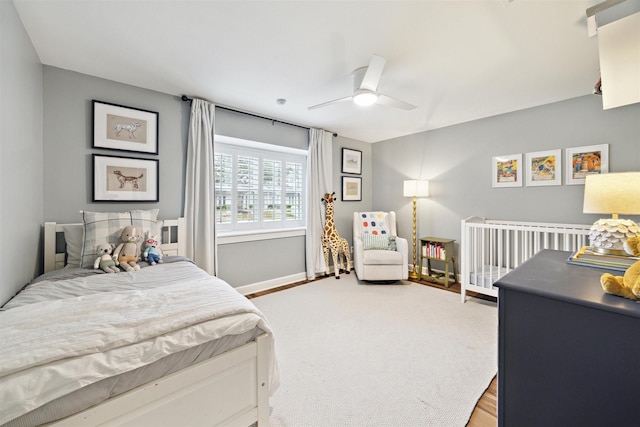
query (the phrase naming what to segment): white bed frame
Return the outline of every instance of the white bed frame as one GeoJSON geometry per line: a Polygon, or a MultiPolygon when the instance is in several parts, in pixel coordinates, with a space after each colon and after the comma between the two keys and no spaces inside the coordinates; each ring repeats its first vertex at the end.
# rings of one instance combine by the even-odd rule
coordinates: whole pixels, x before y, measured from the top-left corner
{"type": "MultiPolygon", "coordinates": [[[[46,425],[63,427],[70,426],[173,426],[182,425],[247,427],[257,422],[260,427],[269,425],[269,358],[271,341],[266,333],[252,342],[112,398],[86,410],[46,425]]],[[[164,220],[161,247],[165,255],[185,255],[185,221],[183,217],[176,220],[164,220]]],[[[63,232],[63,225],[48,221],[44,227],[44,258],[45,272],[64,267],[64,253],[56,252],[56,234],[63,232]]]]}
{"type": "Polygon", "coordinates": [[[591,225],[543,223],[490,220],[478,217],[470,217],[462,221],[461,230],[460,258],[461,284],[461,300],[465,303],[467,290],[482,294],[497,297],[498,293],[494,283],[507,273],[521,264],[543,249],[551,249],[569,251],[575,251],[588,243],[588,233],[591,225]]]}
{"type": "MultiPolygon", "coordinates": [[[[63,238],[64,234],[64,227],[72,225],[77,226],[82,226],[82,223],[65,224],[59,224],[55,222],[44,222],[44,273],[65,267],[65,258],[66,254],[59,242],[64,242],[63,238]]],[[[184,218],[164,220],[160,236],[162,250],[164,255],[186,255],[186,222],[184,218]]]]}

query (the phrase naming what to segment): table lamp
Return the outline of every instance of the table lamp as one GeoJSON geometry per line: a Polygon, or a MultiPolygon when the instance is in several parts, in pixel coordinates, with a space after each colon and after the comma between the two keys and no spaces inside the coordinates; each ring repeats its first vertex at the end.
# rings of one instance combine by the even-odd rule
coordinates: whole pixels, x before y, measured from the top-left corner
{"type": "Polygon", "coordinates": [[[631,255],[624,251],[624,243],[628,237],[640,236],[640,228],[634,221],[618,218],[619,214],[635,215],[640,214],[640,172],[626,172],[622,173],[611,173],[586,176],[585,183],[583,213],[611,214],[613,218],[605,219],[600,219],[594,223],[589,232],[589,238],[593,250],[598,253],[612,255],[631,255]]]}
{"type": "Polygon", "coordinates": [[[417,197],[429,197],[429,182],[425,180],[404,180],[404,189],[403,193],[405,197],[412,197],[413,207],[413,229],[412,233],[413,239],[413,268],[409,273],[409,278],[416,279],[418,278],[417,267],[417,247],[416,239],[417,241],[416,210],[416,201],[417,197]]]}

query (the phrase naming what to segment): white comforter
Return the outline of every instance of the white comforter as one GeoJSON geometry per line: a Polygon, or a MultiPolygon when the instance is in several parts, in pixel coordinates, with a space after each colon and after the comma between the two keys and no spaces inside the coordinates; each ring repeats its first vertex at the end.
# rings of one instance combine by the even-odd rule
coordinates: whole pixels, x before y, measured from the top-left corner
{"type": "MultiPolygon", "coordinates": [[[[93,275],[65,280],[45,280],[30,285],[7,306],[14,307],[0,313],[0,425],[52,400],[99,380],[128,371],[153,362],[165,356],[229,334],[240,334],[257,327],[266,332],[271,330],[264,316],[252,303],[223,281],[209,275],[188,261],[146,267],[137,272],[93,275]]],[[[271,343],[271,393],[278,387],[278,371],[271,343]]]]}

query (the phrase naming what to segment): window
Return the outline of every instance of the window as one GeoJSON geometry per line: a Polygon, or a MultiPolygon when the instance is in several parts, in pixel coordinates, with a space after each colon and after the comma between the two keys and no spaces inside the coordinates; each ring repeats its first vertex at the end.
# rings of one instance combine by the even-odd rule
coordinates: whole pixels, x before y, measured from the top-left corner
{"type": "Polygon", "coordinates": [[[305,205],[306,151],[216,135],[214,148],[215,174],[216,228],[223,232],[244,232],[303,227],[305,223],[305,205]]]}

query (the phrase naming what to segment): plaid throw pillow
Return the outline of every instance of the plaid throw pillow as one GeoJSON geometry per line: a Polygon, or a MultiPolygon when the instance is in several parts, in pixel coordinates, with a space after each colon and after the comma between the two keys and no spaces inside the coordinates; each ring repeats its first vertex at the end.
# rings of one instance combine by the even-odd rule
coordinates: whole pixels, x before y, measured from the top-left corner
{"type": "Polygon", "coordinates": [[[364,250],[397,250],[395,236],[383,235],[375,235],[366,233],[362,235],[363,247],[364,250]]]}
{"type": "Polygon", "coordinates": [[[142,237],[148,229],[157,234],[156,227],[156,218],[158,213],[158,209],[151,210],[133,210],[126,212],[93,212],[83,211],[82,213],[84,228],[84,237],[81,256],[81,267],[91,269],[97,256],[96,250],[97,244],[106,242],[117,245],[121,242],[118,233],[123,227],[130,225],[134,225],[142,237]]]}

